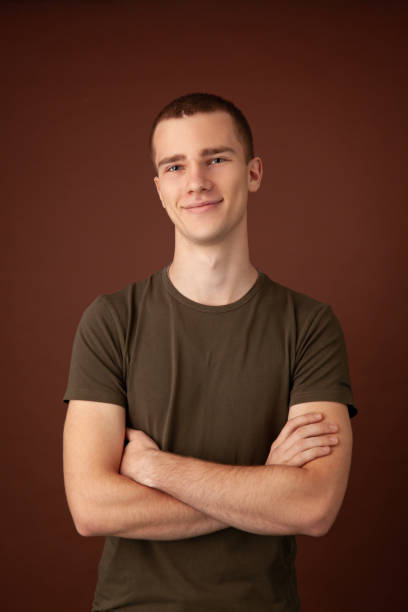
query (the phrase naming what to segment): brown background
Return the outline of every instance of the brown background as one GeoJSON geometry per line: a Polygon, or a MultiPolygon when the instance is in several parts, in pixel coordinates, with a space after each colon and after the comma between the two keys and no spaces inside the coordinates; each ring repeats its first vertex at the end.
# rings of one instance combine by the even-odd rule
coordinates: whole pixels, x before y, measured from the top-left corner
{"type": "Polygon", "coordinates": [[[156,113],[173,98],[194,91],[211,91],[232,100],[245,112],[254,132],[255,152],[265,162],[262,189],[248,200],[251,261],[275,280],[332,305],[343,326],[347,344],[352,384],[359,415],[353,421],[355,444],[350,485],[336,524],[325,538],[298,537],[298,579],[304,612],[400,610],[405,602],[403,500],[407,483],[406,430],[406,358],[407,150],[407,18],[402,4],[363,2],[348,3],[255,2],[148,2],[120,2],[12,3],[2,5],[2,133],[5,177],[2,200],[3,292],[3,458],[2,610],[89,611],[103,538],[83,538],[76,533],[66,505],[62,475],[62,431],[66,406],[61,402],[66,384],[73,336],[83,309],[100,293],[113,291],[146,277],[172,260],[174,230],[155,192],[147,146],[150,126],[156,113]]]}

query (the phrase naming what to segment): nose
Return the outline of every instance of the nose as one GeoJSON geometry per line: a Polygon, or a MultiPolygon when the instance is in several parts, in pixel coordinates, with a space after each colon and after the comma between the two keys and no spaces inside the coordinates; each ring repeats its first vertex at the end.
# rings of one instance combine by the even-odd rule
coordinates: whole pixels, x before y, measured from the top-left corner
{"type": "Polygon", "coordinates": [[[189,192],[201,191],[211,189],[212,183],[208,175],[206,166],[199,162],[192,162],[186,174],[187,188],[189,192]]]}

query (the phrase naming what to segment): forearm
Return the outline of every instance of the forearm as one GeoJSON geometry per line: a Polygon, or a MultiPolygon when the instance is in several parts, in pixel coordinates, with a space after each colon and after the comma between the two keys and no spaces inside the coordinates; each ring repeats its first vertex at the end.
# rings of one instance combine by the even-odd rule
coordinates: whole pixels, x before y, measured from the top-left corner
{"type": "Polygon", "coordinates": [[[259,534],[294,534],[298,533],[314,535],[322,493],[312,473],[305,469],[296,467],[276,465],[248,466],[234,466],[212,463],[193,458],[159,451],[150,454],[149,460],[144,466],[143,483],[160,490],[217,520],[239,529],[259,534]]]}
{"type": "Polygon", "coordinates": [[[116,473],[105,473],[99,477],[95,478],[91,486],[85,488],[81,502],[81,511],[76,525],[80,535],[89,536],[105,536],[110,535],[129,538],[160,540],[172,540],[193,537],[213,532],[230,526],[199,511],[161,491],[144,486],[116,473]]]}

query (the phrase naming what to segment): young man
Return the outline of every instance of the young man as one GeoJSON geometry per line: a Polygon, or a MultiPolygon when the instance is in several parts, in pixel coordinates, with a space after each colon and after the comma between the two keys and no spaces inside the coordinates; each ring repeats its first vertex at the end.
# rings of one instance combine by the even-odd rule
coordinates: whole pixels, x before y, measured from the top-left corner
{"type": "Polygon", "coordinates": [[[249,257],[247,229],[247,194],[259,190],[262,176],[262,160],[253,154],[252,134],[244,116],[233,104],[215,95],[189,94],[170,103],[157,116],[151,132],[151,154],[157,175],[153,178],[160,200],[175,227],[175,250],[171,265],[114,293],[99,295],[84,311],[75,336],[65,402],[69,404],[64,431],[64,475],[68,503],[78,532],[85,536],[106,535],[92,610],[126,610],[138,612],[298,611],[299,607],[295,572],[296,534],[323,536],[332,526],[344,497],[350,468],[352,441],[350,418],[356,413],[350,384],[345,343],[339,322],[330,306],[279,284],[253,266],[249,257]]]}

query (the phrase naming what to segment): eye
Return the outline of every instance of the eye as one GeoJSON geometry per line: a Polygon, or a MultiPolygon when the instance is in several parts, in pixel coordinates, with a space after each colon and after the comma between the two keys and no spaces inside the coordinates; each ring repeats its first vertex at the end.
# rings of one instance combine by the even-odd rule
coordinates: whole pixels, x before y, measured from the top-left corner
{"type": "Polygon", "coordinates": [[[172,168],[176,168],[180,166],[176,164],[177,165],[174,165],[170,167],[165,171],[167,172],[171,172],[172,170],[172,168]]]}
{"type": "MultiPolygon", "coordinates": [[[[219,157],[215,157],[217,158],[214,158],[210,161],[212,162],[216,160],[221,160],[225,161],[225,158],[219,157]]],[[[216,165],[220,165],[218,164],[213,164],[216,165]]]]}

